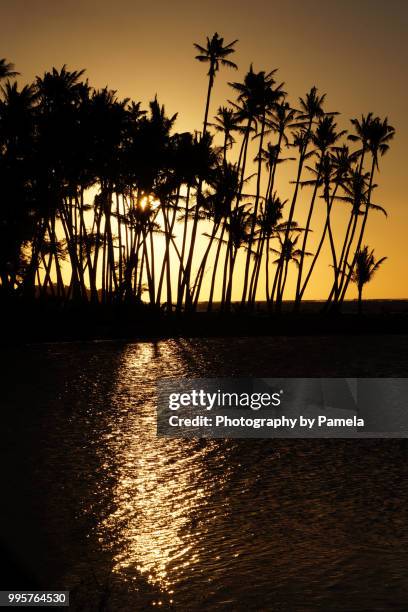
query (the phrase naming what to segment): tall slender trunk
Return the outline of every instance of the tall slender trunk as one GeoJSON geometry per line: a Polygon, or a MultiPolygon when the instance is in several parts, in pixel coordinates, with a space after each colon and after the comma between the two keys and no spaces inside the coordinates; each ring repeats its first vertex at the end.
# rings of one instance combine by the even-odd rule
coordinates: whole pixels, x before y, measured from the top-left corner
{"type": "Polygon", "coordinates": [[[249,288],[248,297],[248,303],[251,308],[255,305],[257,289],[259,273],[261,266],[263,255],[265,240],[265,235],[262,230],[258,240],[258,241],[254,265],[249,288]]]}
{"type": "Polygon", "coordinates": [[[349,239],[350,233],[355,216],[354,209],[351,212],[344,239],[342,249],[340,256],[338,266],[339,264],[339,272],[341,271],[345,254],[347,246],[349,242],[349,239]]]}
{"type": "Polygon", "coordinates": [[[38,267],[38,261],[41,248],[43,243],[46,230],[46,220],[39,217],[32,241],[31,248],[31,254],[29,263],[26,270],[23,282],[23,294],[28,297],[33,297],[35,292],[35,283],[36,271],[38,267]]]}
{"type": "Polygon", "coordinates": [[[147,234],[146,227],[142,227],[143,245],[143,254],[145,263],[146,271],[147,282],[148,286],[149,298],[150,303],[154,303],[155,296],[151,268],[149,260],[149,255],[147,245],[147,234]]]}
{"type": "Polygon", "coordinates": [[[225,231],[225,223],[224,221],[222,228],[218,244],[214,262],[214,267],[212,277],[210,290],[208,303],[207,310],[209,313],[212,309],[214,291],[215,287],[215,282],[218,268],[219,260],[221,249],[223,242],[223,238],[225,231]]]}
{"type": "Polygon", "coordinates": [[[74,299],[80,299],[82,296],[85,301],[87,301],[86,291],[81,261],[79,261],[75,232],[71,211],[67,207],[66,203],[62,202],[61,205],[61,214],[60,216],[65,234],[71,265],[71,281],[74,299]]]}
{"type": "Polygon", "coordinates": [[[336,303],[339,301],[341,290],[344,285],[347,274],[347,266],[350,252],[354,239],[357,228],[359,216],[357,211],[352,211],[349,223],[346,234],[345,242],[343,246],[343,252],[346,245],[346,247],[342,261],[339,271],[340,276],[340,280],[337,287],[333,284],[332,294],[334,297],[334,302],[336,303]],[[348,231],[351,224],[351,232],[348,231]],[[349,232],[348,242],[346,243],[348,234],[349,232]]]}
{"type": "Polygon", "coordinates": [[[39,292],[43,295],[47,295],[47,288],[49,284],[51,295],[55,295],[53,284],[51,280],[51,271],[53,258],[52,253],[50,253],[46,262],[45,257],[42,258],[44,265],[44,269],[45,273],[42,285],[42,291],[39,292]]]}
{"type": "Polygon", "coordinates": [[[119,287],[122,287],[123,281],[123,271],[122,248],[122,240],[121,223],[121,219],[119,201],[119,195],[116,191],[116,213],[117,221],[118,241],[119,249],[118,272],[119,277],[118,280],[119,287]]]}
{"type": "MultiPolygon", "coordinates": [[[[283,136],[283,132],[280,130],[277,145],[277,153],[270,169],[267,189],[265,198],[265,202],[267,203],[273,192],[275,180],[277,164],[278,164],[281,143],[283,136]]],[[[252,281],[251,282],[253,286],[251,298],[250,298],[252,307],[255,302],[258,283],[265,245],[265,233],[261,245],[260,256],[258,264],[255,268],[252,281]]],[[[269,302],[269,270],[267,267],[268,281],[268,286],[266,290],[267,294],[267,302],[269,302]]],[[[267,256],[269,261],[269,252],[267,256]]],[[[268,238],[268,245],[269,243],[269,236],[268,238]]]]}
{"type": "Polygon", "coordinates": [[[374,155],[373,156],[370,177],[367,199],[366,207],[362,223],[358,240],[350,268],[345,280],[343,289],[338,291],[341,291],[340,296],[340,302],[341,304],[344,300],[348,287],[355,265],[357,258],[358,253],[361,247],[362,242],[364,235],[366,225],[371,202],[371,194],[373,186],[373,181],[376,161],[374,155]]]}
{"type": "MultiPolygon", "coordinates": [[[[185,208],[183,230],[182,242],[181,255],[181,261],[179,266],[177,288],[178,289],[177,306],[176,307],[177,311],[181,311],[184,294],[184,286],[182,282],[182,264],[184,261],[186,248],[188,227],[188,221],[189,205],[191,185],[187,185],[187,190],[185,204],[185,208]]],[[[179,196],[179,189],[178,191],[178,198],[179,196]]]]}
{"type": "Polygon", "coordinates": [[[248,286],[249,276],[249,272],[252,246],[254,239],[256,223],[257,223],[257,216],[259,204],[260,190],[262,167],[262,159],[261,155],[265,131],[266,113],[266,109],[264,109],[261,125],[261,131],[259,148],[258,153],[258,164],[257,175],[256,192],[254,209],[252,218],[250,234],[248,244],[248,249],[245,266],[244,277],[244,283],[241,301],[242,306],[245,304],[248,286]]]}
{"type": "Polygon", "coordinates": [[[311,221],[315,203],[317,192],[319,187],[319,183],[321,172],[320,166],[322,162],[322,155],[319,161],[319,168],[310,204],[305,228],[301,250],[297,281],[296,287],[295,302],[295,310],[299,309],[300,301],[300,291],[302,276],[304,262],[307,242],[308,237],[310,230],[311,221]]]}
{"type": "MultiPolygon", "coordinates": [[[[312,125],[312,119],[309,120],[308,128],[305,134],[305,142],[300,151],[298,169],[294,192],[291,203],[283,244],[286,246],[289,235],[290,227],[293,220],[299,189],[301,176],[306,155],[308,143],[312,125]]],[[[281,307],[282,297],[282,276],[284,264],[284,252],[283,250],[279,261],[277,273],[278,274],[277,285],[277,305],[278,311],[281,307]]]]}
{"type": "Polygon", "coordinates": [[[232,249],[232,241],[231,236],[229,236],[227,244],[224,263],[223,276],[222,288],[221,301],[221,310],[224,310],[226,298],[227,286],[228,271],[230,266],[230,253],[232,249]]]}
{"type": "Polygon", "coordinates": [[[228,313],[231,308],[232,287],[233,283],[233,276],[238,248],[232,247],[230,252],[229,271],[229,278],[226,292],[225,305],[225,309],[228,313]]]}
{"type": "Polygon", "coordinates": [[[189,251],[182,281],[182,291],[186,293],[185,304],[186,311],[192,308],[192,299],[190,281],[195,247],[196,241],[199,218],[199,203],[202,186],[202,180],[200,179],[196,194],[196,208],[194,214],[193,222],[190,240],[189,251]]]}
{"type": "Polygon", "coordinates": [[[278,265],[278,263],[275,271],[274,279],[270,296],[270,309],[273,305],[277,288],[279,272],[278,265]]]}
{"type": "Polygon", "coordinates": [[[283,297],[283,296],[286,284],[288,271],[289,261],[289,259],[287,259],[284,265],[284,273],[282,285],[282,290],[281,288],[282,294],[282,299],[283,297]]]}
{"type": "Polygon", "coordinates": [[[155,303],[155,295],[156,279],[155,260],[154,245],[153,234],[153,230],[152,223],[150,223],[149,230],[150,253],[151,267],[151,276],[152,292],[150,296],[150,302],[153,307],[155,303]]]}
{"type": "Polygon", "coordinates": [[[245,173],[247,158],[247,153],[248,147],[249,137],[251,130],[252,122],[252,118],[249,118],[241,146],[239,155],[237,168],[239,174],[240,172],[239,185],[237,195],[235,208],[237,209],[239,205],[242,198],[242,191],[245,179],[245,173]]]}
{"type": "MultiPolygon", "coordinates": [[[[161,210],[163,218],[165,239],[165,251],[163,257],[158,287],[156,300],[156,304],[160,307],[161,303],[161,295],[163,286],[164,278],[169,262],[170,238],[170,234],[172,230],[172,226],[168,222],[167,212],[165,207],[166,206],[162,205],[161,210]]],[[[175,215],[175,210],[172,218],[174,219],[175,215]]]]}
{"type": "MultiPolygon", "coordinates": [[[[353,207],[351,213],[344,240],[338,266],[339,272],[341,276],[337,287],[333,284],[330,294],[325,306],[326,309],[334,297],[334,301],[338,302],[340,292],[345,280],[345,277],[347,273],[347,265],[349,252],[353,242],[358,222],[358,206],[356,210],[355,203],[353,203],[353,207]]],[[[365,145],[363,145],[363,150],[360,161],[359,168],[359,176],[362,176],[365,154],[365,145]]]]}
{"type": "Polygon", "coordinates": [[[214,223],[214,224],[210,238],[196,276],[196,279],[193,288],[193,306],[195,311],[197,306],[200,293],[205,272],[205,268],[206,264],[211,248],[219,227],[219,223],[214,223]]]}
{"type": "Polygon", "coordinates": [[[214,81],[214,67],[212,62],[211,62],[209,74],[209,80],[207,94],[205,112],[203,126],[203,135],[205,134],[207,130],[208,120],[209,109],[210,103],[211,93],[214,81]]]}
{"type": "Polygon", "coordinates": [[[224,134],[223,154],[223,163],[224,169],[227,165],[227,150],[229,133],[226,131],[224,134]]]}
{"type": "MultiPolygon", "coordinates": [[[[330,219],[331,209],[340,183],[337,183],[332,195],[329,204],[326,200],[327,205],[326,222],[317,248],[302,287],[299,293],[299,302],[302,300],[304,293],[309,281],[313,271],[315,265],[319,257],[321,249],[323,245],[325,239],[326,233],[329,227],[330,223],[330,219]]],[[[335,260],[335,253],[334,255],[334,262],[335,260]]]]}
{"type": "Polygon", "coordinates": [[[109,299],[112,300],[112,290],[116,293],[118,289],[118,284],[116,271],[115,266],[115,262],[113,240],[113,236],[111,224],[112,193],[109,189],[106,205],[105,214],[105,223],[107,242],[108,253],[109,277],[109,299]]]}

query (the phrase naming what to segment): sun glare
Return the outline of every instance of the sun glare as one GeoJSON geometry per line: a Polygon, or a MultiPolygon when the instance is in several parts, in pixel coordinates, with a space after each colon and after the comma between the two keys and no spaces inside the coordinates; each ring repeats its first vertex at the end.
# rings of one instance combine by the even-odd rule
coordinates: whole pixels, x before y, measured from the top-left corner
{"type": "Polygon", "coordinates": [[[159,201],[154,199],[152,196],[144,196],[140,199],[139,203],[140,207],[144,210],[147,206],[149,206],[153,209],[157,208],[158,204],[159,206],[159,201]]]}

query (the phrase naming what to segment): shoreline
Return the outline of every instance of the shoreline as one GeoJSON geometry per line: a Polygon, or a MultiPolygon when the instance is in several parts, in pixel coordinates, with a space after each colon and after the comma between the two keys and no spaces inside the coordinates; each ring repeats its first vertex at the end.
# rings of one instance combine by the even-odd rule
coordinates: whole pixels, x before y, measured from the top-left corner
{"type": "Polygon", "coordinates": [[[53,304],[16,304],[0,305],[0,312],[4,323],[0,341],[1,346],[51,342],[111,340],[130,341],[154,340],[174,338],[290,336],[344,335],[348,336],[396,334],[401,335],[408,334],[408,307],[399,311],[383,312],[367,312],[360,315],[351,312],[333,313],[323,313],[318,311],[269,313],[265,311],[220,313],[216,312],[174,313],[170,314],[134,305],[72,305],[68,308],[60,308],[53,304]]]}

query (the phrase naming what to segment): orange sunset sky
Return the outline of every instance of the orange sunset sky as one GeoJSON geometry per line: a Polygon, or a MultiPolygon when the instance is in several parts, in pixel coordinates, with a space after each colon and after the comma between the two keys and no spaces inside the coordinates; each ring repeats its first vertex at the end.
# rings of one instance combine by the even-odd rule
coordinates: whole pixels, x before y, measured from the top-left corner
{"type": "MultiPolygon", "coordinates": [[[[205,1],[200,3],[189,0],[142,2],[135,0],[59,0],[1,1],[2,47],[0,56],[15,63],[21,82],[28,82],[51,67],[66,64],[69,69],[86,69],[90,84],[96,87],[108,86],[117,91],[118,96],[141,100],[144,106],[157,94],[169,114],[179,112],[176,131],[201,129],[207,85],[207,65],[196,62],[193,42],[202,43],[217,30],[227,42],[239,39],[233,59],[239,66],[238,72],[222,68],[216,77],[209,117],[214,115],[219,105],[235,97],[227,82],[241,80],[253,61],[255,71],[278,68],[277,81],[284,81],[289,100],[296,108],[299,98],[314,85],[327,94],[326,109],[341,112],[337,119],[340,128],[350,128],[349,119],[370,112],[387,117],[397,131],[390,150],[381,161],[374,201],[388,210],[388,220],[375,211],[369,218],[365,240],[375,251],[377,257],[387,256],[388,260],[365,290],[366,298],[408,298],[407,250],[408,208],[406,200],[407,166],[407,73],[408,3],[404,0],[299,0],[205,1]]],[[[326,297],[332,274],[327,253],[317,268],[306,298],[319,299],[326,297]]],[[[290,198],[293,188],[289,181],[293,178],[294,166],[287,164],[278,168],[277,189],[282,198],[290,198]]],[[[309,191],[303,190],[295,218],[302,224],[310,198],[309,191]]],[[[345,204],[339,204],[333,220],[342,228],[349,212],[345,204]]],[[[322,204],[313,227],[317,230],[324,218],[322,204]]],[[[289,280],[289,297],[294,284],[289,280]]],[[[356,296],[354,287],[347,296],[356,296]]]]}

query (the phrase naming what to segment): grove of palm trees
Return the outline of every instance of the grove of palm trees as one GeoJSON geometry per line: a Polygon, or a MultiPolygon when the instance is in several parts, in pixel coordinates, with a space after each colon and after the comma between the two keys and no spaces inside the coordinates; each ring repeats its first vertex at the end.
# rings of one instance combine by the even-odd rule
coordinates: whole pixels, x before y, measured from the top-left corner
{"type": "Polygon", "coordinates": [[[58,303],[144,304],[152,309],[193,313],[203,301],[208,309],[229,312],[236,294],[242,309],[250,312],[262,300],[271,312],[280,312],[283,300],[293,300],[295,309],[300,310],[308,288],[316,279],[317,262],[325,249],[330,255],[331,288],[327,296],[326,308],[340,309],[353,281],[362,289],[358,275],[368,251],[366,226],[370,215],[387,214],[374,198],[382,155],[386,153],[395,132],[386,119],[367,113],[351,121],[349,133],[338,127],[337,111],[326,107],[325,95],[314,86],[298,100],[291,100],[276,70],[257,70],[251,65],[242,82],[234,80],[234,51],[238,41],[227,43],[216,33],[203,44],[195,44],[197,69],[205,68],[207,91],[203,104],[203,123],[194,133],[177,131],[177,115],[168,116],[160,100],[154,98],[146,109],[137,101],[119,99],[114,90],[92,88],[83,70],[53,69],[26,86],[17,86],[15,66],[1,59],[0,142],[0,288],[2,300],[24,298],[58,303]],[[219,78],[230,79],[231,99],[217,109],[212,106],[212,94],[219,78]],[[292,164],[291,198],[282,197],[282,167],[284,163],[292,164]],[[345,225],[335,221],[333,212],[339,207],[348,213],[345,225]],[[317,210],[324,212],[324,227],[314,225],[317,210]],[[288,292],[288,276],[295,278],[295,293],[288,292]],[[307,222],[298,223],[299,210],[307,222]]]}

